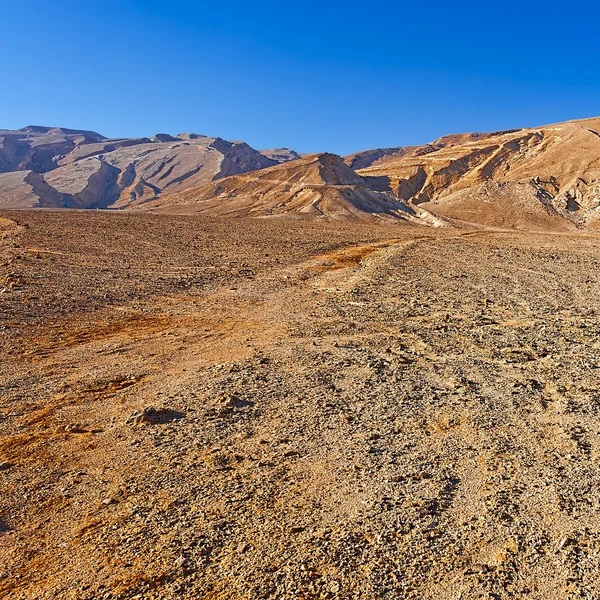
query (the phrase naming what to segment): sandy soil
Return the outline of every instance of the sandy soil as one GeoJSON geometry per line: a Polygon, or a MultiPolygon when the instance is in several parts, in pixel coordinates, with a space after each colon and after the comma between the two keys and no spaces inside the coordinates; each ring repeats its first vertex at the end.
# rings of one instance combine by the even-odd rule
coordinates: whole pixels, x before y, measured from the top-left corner
{"type": "Polygon", "coordinates": [[[1,213],[0,222],[0,598],[186,598],[227,599],[391,598],[453,600],[513,598],[554,599],[599,597],[600,535],[600,396],[598,342],[600,237],[589,234],[546,234],[249,220],[218,220],[154,215],[40,211],[1,213]]]}

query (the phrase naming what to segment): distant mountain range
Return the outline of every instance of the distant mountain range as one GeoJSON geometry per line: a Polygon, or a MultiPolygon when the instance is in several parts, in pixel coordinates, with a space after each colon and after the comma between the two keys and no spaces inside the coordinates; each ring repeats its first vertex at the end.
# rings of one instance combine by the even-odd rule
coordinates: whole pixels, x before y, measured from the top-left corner
{"type": "Polygon", "coordinates": [[[300,157],[294,151],[279,149],[258,152],[243,142],[233,142],[197,134],[180,134],[176,136],[158,134],[151,138],[127,139],[108,139],[94,132],[44,127],[26,127],[16,131],[0,130],[0,207],[9,208],[39,207],[104,208],[126,208],[139,205],[164,193],[177,191],[196,184],[271,166],[300,157]]]}
{"type": "Polygon", "coordinates": [[[528,129],[448,135],[425,145],[367,150],[343,158],[327,153],[305,157],[290,149],[255,150],[243,142],[232,142],[195,134],[161,135],[138,139],[107,139],[94,132],[30,126],[16,131],[0,131],[0,208],[60,207],[126,209],[213,215],[326,219],[383,219],[437,226],[467,223],[486,227],[566,230],[597,227],[600,222],[600,117],[528,129]]]}

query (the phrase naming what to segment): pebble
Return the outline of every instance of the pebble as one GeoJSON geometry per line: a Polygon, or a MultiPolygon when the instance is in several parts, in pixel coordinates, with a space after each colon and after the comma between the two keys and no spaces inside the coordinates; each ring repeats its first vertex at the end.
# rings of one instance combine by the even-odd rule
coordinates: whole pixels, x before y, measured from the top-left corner
{"type": "Polygon", "coordinates": [[[568,546],[574,543],[574,539],[573,541],[570,537],[564,537],[559,544],[559,549],[561,550],[567,546],[568,546]]]}
{"type": "Polygon", "coordinates": [[[307,527],[301,526],[294,526],[290,528],[290,532],[294,534],[297,533],[303,532],[306,528],[307,527]]]}

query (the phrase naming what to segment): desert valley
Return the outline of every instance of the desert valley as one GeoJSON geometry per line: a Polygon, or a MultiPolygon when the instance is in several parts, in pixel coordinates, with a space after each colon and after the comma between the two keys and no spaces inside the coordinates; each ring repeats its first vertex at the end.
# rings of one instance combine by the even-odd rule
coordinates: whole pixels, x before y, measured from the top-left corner
{"type": "Polygon", "coordinates": [[[10,599],[366,599],[457,600],[598,598],[600,594],[600,379],[600,117],[526,129],[447,135],[424,145],[373,149],[342,157],[328,152],[306,155],[287,148],[257,150],[243,143],[193,133],[110,140],[95,132],[35,126],[0,131],[0,597],[10,599]]]}

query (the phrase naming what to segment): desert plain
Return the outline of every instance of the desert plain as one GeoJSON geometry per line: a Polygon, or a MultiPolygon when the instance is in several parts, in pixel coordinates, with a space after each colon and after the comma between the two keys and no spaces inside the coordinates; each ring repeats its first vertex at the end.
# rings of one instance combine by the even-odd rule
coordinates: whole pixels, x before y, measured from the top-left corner
{"type": "Polygon", "coordinates": [[[314,598],[444,600],[527,598],[538,600],[599,597],[600,535],[600,353],[600,237],[592,231],[524,231],[468,226],[433,228],[409,224],[235,219],[133,212],[61,210],[3,210],[0,215],[0,597],[8,599],[310,599],[314,598]]]}

